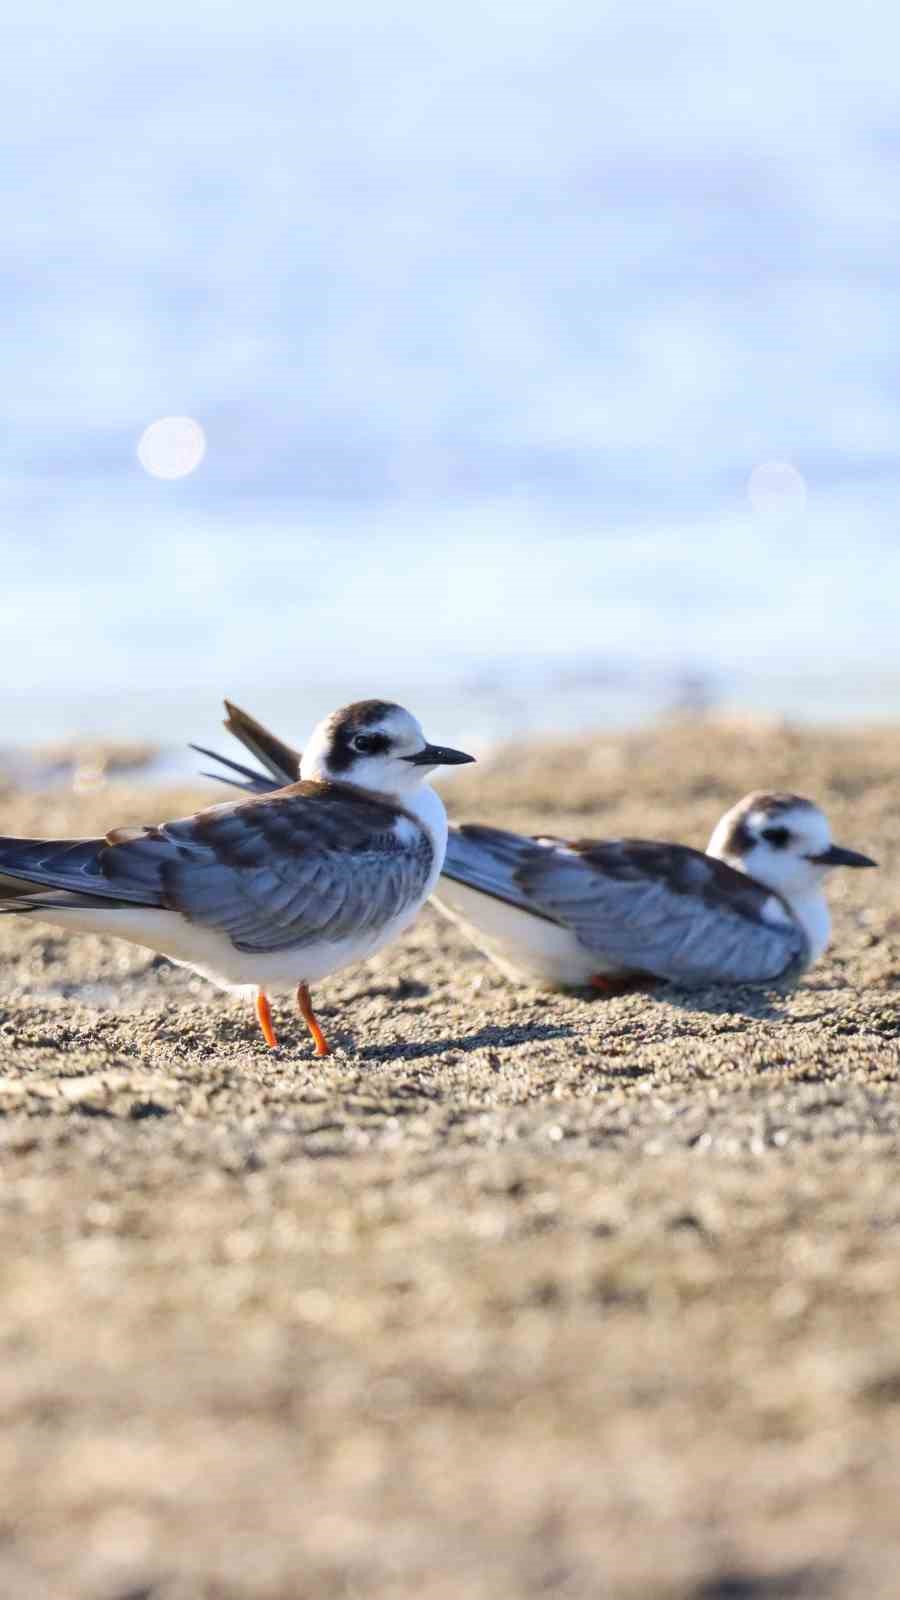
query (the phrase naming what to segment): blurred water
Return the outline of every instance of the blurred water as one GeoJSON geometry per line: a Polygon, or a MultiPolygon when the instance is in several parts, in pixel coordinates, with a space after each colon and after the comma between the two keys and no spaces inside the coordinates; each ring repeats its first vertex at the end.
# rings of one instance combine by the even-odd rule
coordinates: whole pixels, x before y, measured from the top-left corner
{"type": "Polygon", "coordinates": [[[43,3],[6,28],[0,118],[4,197],[0,274],[4,310],[0,743],[95,731],[173,739],[210,735],[218,696],[227,692],[296,734],[340,698],[391,693],[420,708],[443,738],[631,719],[695,692],[808,717],[900,715],[898,372],[898,14],[885,0],[855,12],[830,0],[756,4],[463,3],[431,17],[408,1],[337,0],[327,11],[265,0],[248,11],[162,1],[140,15],[88,0],[70,15],[43,3]],[[144,430],[165,416],[195,418],[206,447],[188,443],[189,476],[159,478],[144,430]]]}

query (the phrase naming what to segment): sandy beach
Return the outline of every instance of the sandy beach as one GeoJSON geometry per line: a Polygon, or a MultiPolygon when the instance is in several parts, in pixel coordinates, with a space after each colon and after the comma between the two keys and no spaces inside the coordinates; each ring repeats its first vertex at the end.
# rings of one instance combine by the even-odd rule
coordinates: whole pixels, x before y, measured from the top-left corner
{"type": "MultiPolygon", "coordinates": [[[[806,792],[827,809],[837,839],[877,857],[881,870],[833,877],[833,948],[795,990],[641,991],[610,1000],[544,996],[511,987],[429,907],[400,945],[319,987],[315,999],[337,1055],[317,1063],[298,1018],[279,1010],[280,1052],[267,1051],[248,1008],[141,950],[15,918],[0,919],[1,1362],[0,1591],[5,1600],[805,1600],[895,1600],[900,1588],[900,787],[898,730],[806,731],[752,720],[673,723],[634,733],[503,751],[459,775],[444,791],[455,817],[579,835],[643,834],[703,845],[722,810],[760,785],[806,792]]],[[[2,832],[61,836],[180,814],[226,793],[203,781],[168,793],[118,782],[84,791],[0,789],[2,832]]]]}

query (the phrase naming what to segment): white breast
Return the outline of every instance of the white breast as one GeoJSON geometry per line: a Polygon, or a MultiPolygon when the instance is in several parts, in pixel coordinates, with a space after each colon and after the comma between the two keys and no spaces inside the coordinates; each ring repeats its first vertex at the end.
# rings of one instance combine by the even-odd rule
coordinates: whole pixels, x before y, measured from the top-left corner
{"type": "Polygon", "coordinates": [[[831,916],[825,896],[820,892],[815,892],[807,896],[791,898],[791,910],[804,931],[809,943],[808,965],[815,963],[825,951],[829,942],[831,931],[831,916]]]}
{"type": "MultiPolygon", "coordinates": [[[[427,884],[423,894],[423,901],[431,894],[442,869],[447,846],[448,826],[444,805],[438,793],[426,782],[409,797],[403,797],[404,809],[416,818],[424,827],[433,847],[433,860],[427,884]]],[[[410,828],[408,820],[402,817],[397,821],[398,836],[403,837],[399,832],[401,827],[410,828]]]]}

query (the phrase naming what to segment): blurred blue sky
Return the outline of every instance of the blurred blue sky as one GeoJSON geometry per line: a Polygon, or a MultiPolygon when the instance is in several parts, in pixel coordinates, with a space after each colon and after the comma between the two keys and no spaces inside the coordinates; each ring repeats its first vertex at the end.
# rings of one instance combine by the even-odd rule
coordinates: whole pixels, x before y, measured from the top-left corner
{"type": "Polygon", "coordinates": [[[727,694],[807,711],[900,712],[898,495],[900,235],[900,16],[892,4],[783,3],[458,3],[440,14],[410,3],[179,5],[167,0],[132,15],[100,0],[38,6],[6,26],[0,104],[3,222],[2,632],[6,665],[0,740],[112,725],[180,737],[221,691],[281,715],[296,703],[295,727],[342,692],[393,692],[427,708],[477,680],[485,694],[513,681],[533,724],[555,716],[545,674],[592,661],[646,672],[663,700],[673,672],[711,668],[727,694]],[[172,483],[146,474],[135,453],[146,425],[171,414],[197,418],[209,448],[194,474],[172,483]],[[785,493],[748,497],[750,474],[773,461],[797,469],[785,493]]]}

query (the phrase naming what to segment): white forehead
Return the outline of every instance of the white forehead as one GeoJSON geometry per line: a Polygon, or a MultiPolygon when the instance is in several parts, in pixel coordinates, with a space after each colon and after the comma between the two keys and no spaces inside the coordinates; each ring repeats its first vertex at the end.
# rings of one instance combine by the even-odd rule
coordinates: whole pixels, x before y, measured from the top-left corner
{"type": "Polygon", "coordinates": [[[827,820],[819,808],[810,803],[801,802],[791,806],[782,806],[774,809],[758,805],[752,806],[744,816],[747,829],[759,838],[768,828],[786,828],[791,836],[816,850],[827,849],[831,841],[830,827],[827,820]]]}
{"type": "Polygon", "coordinates": [[[368,725],[365,731],[381,732],[389,736],[392,742],[401,745],[412,745],[418,748],[426,742],[422,728],[417,718],[400,706],[396,706],[375,723],[368,725]]]}

